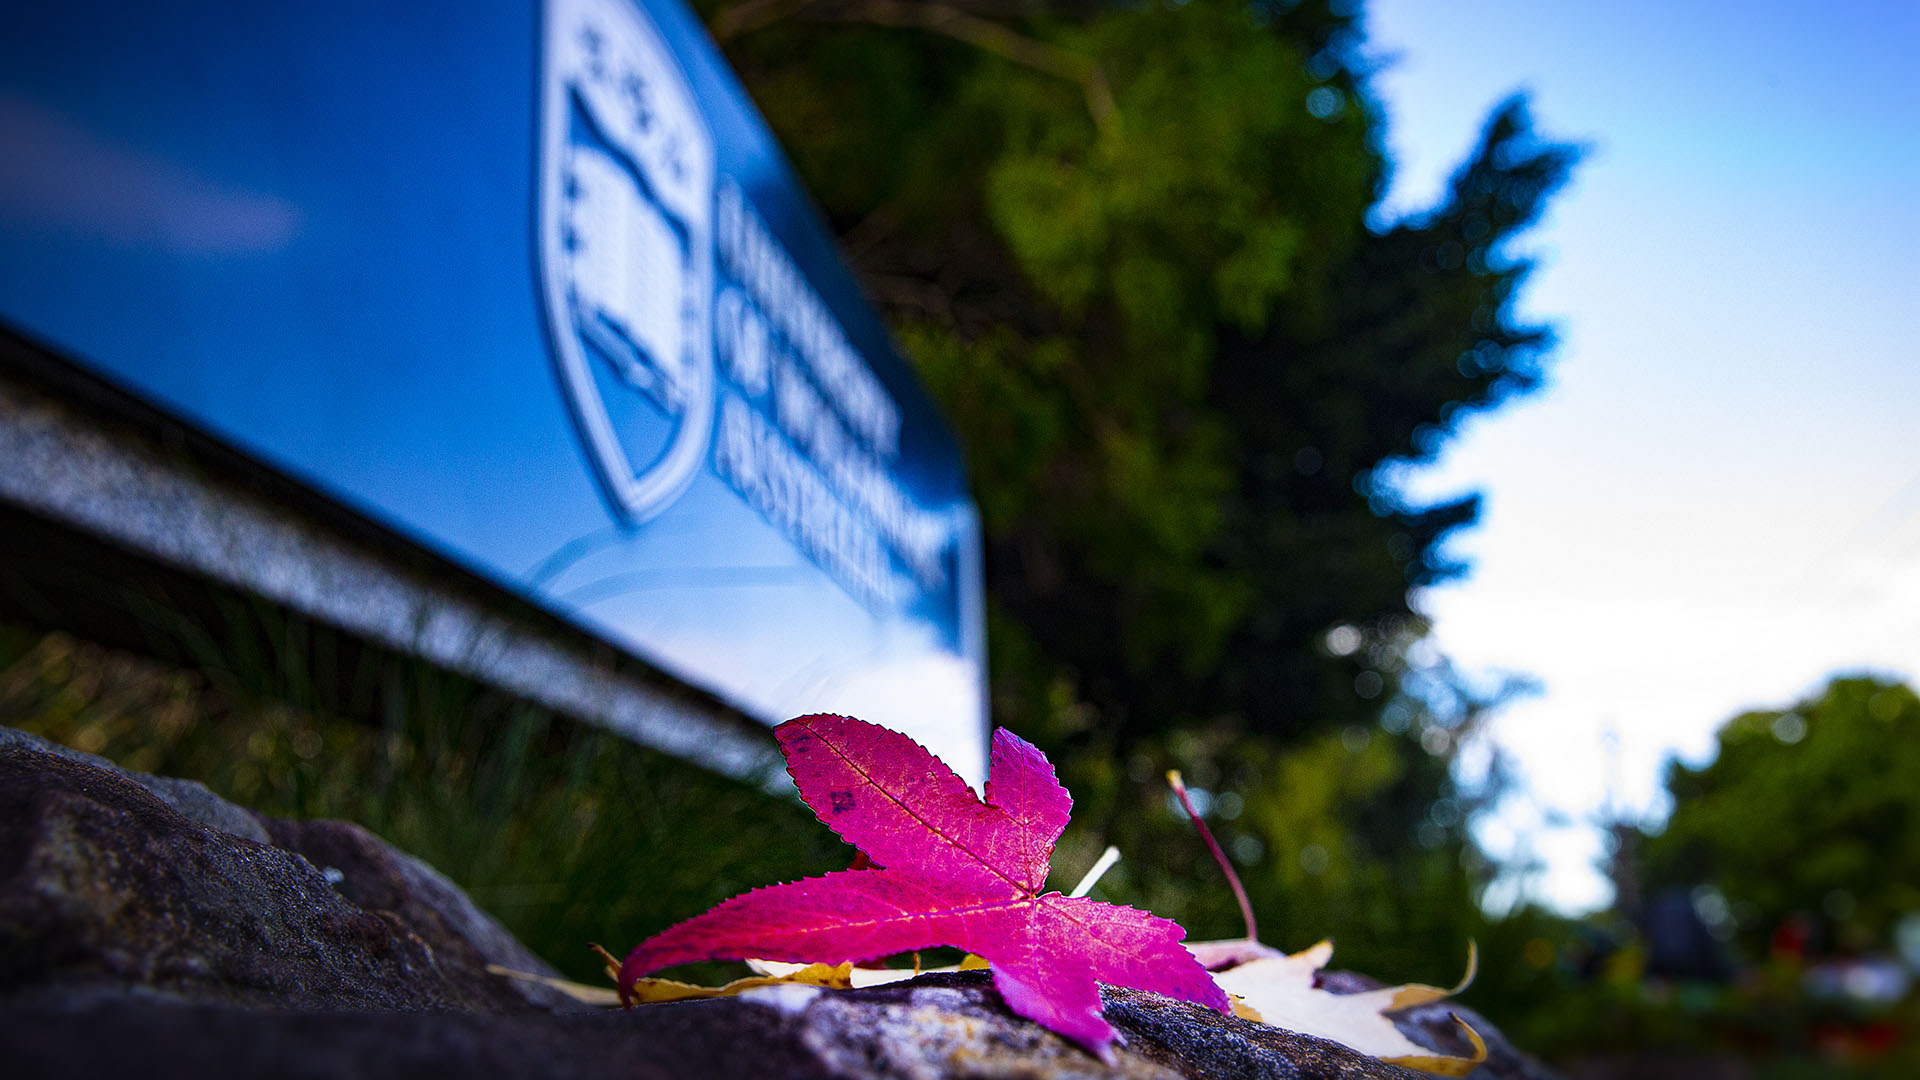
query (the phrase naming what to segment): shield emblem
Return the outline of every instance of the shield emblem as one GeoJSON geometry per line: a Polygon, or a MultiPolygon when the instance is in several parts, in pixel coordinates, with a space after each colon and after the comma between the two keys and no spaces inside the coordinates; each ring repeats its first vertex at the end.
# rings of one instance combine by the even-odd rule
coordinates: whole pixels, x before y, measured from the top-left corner
{"type": "Polygon", "coordinates": [[[545,21],[538,207],[539,248],[544,306],[558,372],[586,447],[614,507],[630,524],[644,521],[667,507],[691,482],[706,459],[715,413],[715,379],[710,329],[714,268],[712,230],[715,176],[714,143],[684,76],[651,20],[629,0],[547,0],[545,21]]]}

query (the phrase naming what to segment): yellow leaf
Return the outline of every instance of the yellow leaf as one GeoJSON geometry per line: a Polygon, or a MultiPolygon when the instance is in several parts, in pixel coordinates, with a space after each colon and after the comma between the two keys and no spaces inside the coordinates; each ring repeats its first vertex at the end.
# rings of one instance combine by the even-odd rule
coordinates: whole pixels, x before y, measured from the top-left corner
{"type": "Polygon", "coordinates": [[[1475,1030],[1456,1014],[1451,1017],[1459,1025],[1475,1051],[1470,1058],[1458,1058],[1430,1053],[1403,1057],[1383,1058],[1389,1063],[1446,1077],[1465,1077],[1487,1058],[1488,1052],[1485,1042],[1475,1030]]]}
{"type": "Polygon", "coordinates": [[[1453,997],[1463,992],[1471,985],[1477,974],[1477,944],[1470,939],[1466,970],[1462,978],[1453,988],[1445,990],[1419,984],[1408,984],[1398,988],[1387,1011],[1398,1011],[1453,997]]]}
{"type": "MultiPolygon", "coordinates": [[[[858,989],[904,981],[920,974],[980,970],[986,970],[989,965],[985,959],[969,953],[959,964],[945,967],[922,969],[856,967],[842,964],[849,970],[847,987],[858,989]]],[[[755,971],[767,976],[786,977],[808,966],[795,963],[750,959],[745,962],[755,971]]]]}
{"type": "MultiPolygon", "coordinates": [[[[808,965],[782,965],[792,970],[772,975],[764,974],[738,979],[719,987],[707,987],[666,979],[639,979],[635,985],[632,999],[637,1003],[658,1003],[730,996],[758,987],[792,983],[834,989],[851,988],[850,964],[837,965],[812,964],[808,965]]],[[[586,1004],[612,1006],[620,1004],[619,994],[613,989],[586,985],[491,964],[486,969],[494,974],[548,986],[586,1004]]]]}
{"type": "Polygon", "coordinates": [[[836,965],[810,964],[792,966],[794,970],[780,974],[751,976],[734,980],[720,987],[704,987],[672,980],[643,978],[635,981],[632,992],[633,999],[640,1003],[654,1003],[733,996],[748,989],[791,983],[833,989],[851,989],[851,964],[836,965]]]}
{"type": "Polygon", "coordinates": [[[495,964],[488,964],[486,969],[489,973],[513,979],[541,984],[566,994],[576,1000],[587,1004],[607,1006],[619,1004],[618,993],[611,988],[592,986],[534,973],[520,971],[495,964]]]}

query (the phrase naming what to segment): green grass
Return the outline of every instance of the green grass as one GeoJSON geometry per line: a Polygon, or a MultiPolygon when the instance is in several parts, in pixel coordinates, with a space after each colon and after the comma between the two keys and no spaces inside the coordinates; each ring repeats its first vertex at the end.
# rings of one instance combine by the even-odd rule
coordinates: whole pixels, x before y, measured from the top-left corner
{"type": "Polygon", "coordinates": [[[218,656],[200,665],[165,664],[57,634],[0,625],[0,722],[109,758],[130,769],[200,780],[229,800],[276,816],[353,820],[445,872],[537,952],[577,979],[600,980],[589,942],[621,953],[644,936],[749,888],[844,866],[849,852],[798,802],[719,776],[416,662],[388,659],[353,681],[374,693],[350,695],[375,704],[359,717],[300,703],[321,697],[283,656],[218,656]]]}

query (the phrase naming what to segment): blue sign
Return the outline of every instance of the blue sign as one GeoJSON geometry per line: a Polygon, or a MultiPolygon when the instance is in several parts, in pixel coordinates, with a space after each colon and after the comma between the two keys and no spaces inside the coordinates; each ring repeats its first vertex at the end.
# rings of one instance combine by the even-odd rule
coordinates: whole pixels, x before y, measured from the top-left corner
{"type": "Polygon", "coordinates": [[[179,3],[153,6],[73,0],[18,7],[0,39],[0,322],[375,521],[769,723],[804,711],[846,711],[909,732],[975,780],[985,771],[978,523],[955,443],[864,301],[771,136],[692,13],[678,0],[571,0],[473,5],[179,3]]]}

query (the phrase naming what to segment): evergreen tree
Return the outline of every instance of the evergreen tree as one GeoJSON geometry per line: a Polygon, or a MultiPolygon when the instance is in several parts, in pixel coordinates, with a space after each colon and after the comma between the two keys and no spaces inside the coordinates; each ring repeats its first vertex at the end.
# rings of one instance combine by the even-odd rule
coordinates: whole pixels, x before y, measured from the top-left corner
{"type": "MultiPolygon", "coordinates": [[[[1388,174],[1359,15],[1331,0],[1192,0],[1182,4],[997,0],[739,0],[704,5],[709,23],[840,235],[844,251],[966,446],[985,523],[995,715],[1053,753],[1080,802],[1078,831],[1126,840],[1143,880],[1203,876],[1183,824],[1157,812],[1161,768],[1174,763],[1239,800],[1243,855],[1268,867],[1263,904],[1295,903],[1315,888],[1330,913],[1357,888],[1379,897],[1432,887],[1463,898],[1461,814],[1445,779],[1452,735],[1484,707],[1437,663],[1410,663],[1425,631],[1408,592],[1458,573],[1442,543],[1477,514],[1475,496],[1415,506],[1378,478],[1396,463],[1430,459],[1463,416],[1537,387],[1548,333],[1516,322],[1512,304],[1529,268],[1510,249],[1572,167],[1575,150],[1535,138],[1523,100],[1501,104],[1441,205],[1414,220],[1370,228],[1388,174]],[[1330,870],[1299,881],[1307,812],[1322,816],[1330,870]],[[1304,802],[1272,787],[1326,768],[1346,778],[1304,802]]],[[[1185,897],[1155,898],[1177,915],[1185,897]]]]}

